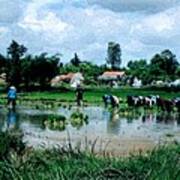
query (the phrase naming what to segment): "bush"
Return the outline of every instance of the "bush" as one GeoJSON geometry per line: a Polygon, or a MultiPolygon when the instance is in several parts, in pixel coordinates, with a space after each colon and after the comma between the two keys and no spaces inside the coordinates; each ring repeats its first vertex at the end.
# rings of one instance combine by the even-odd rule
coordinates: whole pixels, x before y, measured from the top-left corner
{"type": "Polygon", "coordinates": [[[18,132],[12,133],[14,132],[1,132],[0,135],[0,159],[2,159],[7,158],[12,151],[14,151],[19,154],[21,154],[25,149],[25,144],[22,140],[22,133],[18,132]]]}

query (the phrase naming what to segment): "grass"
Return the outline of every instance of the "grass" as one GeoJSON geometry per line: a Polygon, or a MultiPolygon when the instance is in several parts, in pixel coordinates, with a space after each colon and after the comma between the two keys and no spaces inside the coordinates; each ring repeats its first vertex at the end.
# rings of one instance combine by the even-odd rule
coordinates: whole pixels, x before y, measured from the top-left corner
{"type": "Polygon", "coordinates": [[[9,148],[5,155],[1,153],[0,164],[0,179],[7,180],[11,179],[16,180],[35,180],[33,179],[43,180],[66,179],[64,180],[95,179],[121,179],[125,180],[132,179],[142,180],[147,179],[177,180],[180,179],[180,144],[173,144],[166,146],[160,147],[152,151],[145,154],[133,155],[129,157],[123,158],[114,158],[98,156],[89,153],[83,152],[69,148],[65,148],[50,150],[35,150],[28,148],[23,148],[22,143],[20,143],[19,138],[15,137],[10,134],[7,135],[3,134],[0,139],[5,138],[4,141],[0,141],[2,143],[6,142],[6,139],[8,139],[7,143],[10,144],[5,146],[9,148]],[[20,146],[22,148],[17,148],[20,146]]]}
{"type": "MultiPolygon", "coordinates": [[[[145,96],[153,94],[154,95],[160,95],[161,97],[168,98],[173,98],[179,96],[180,96],[180,92],[169,92],[156,90],[140,89],[129,88],[117,89],[105,88],[101,89],[99,88],[95,88],[93,89],[89,89],[85,90],[84,96],[84,100],[88,102],[101,102],[102,100],[102,96],[105,94],[112,94],[122,98],[122,99],[126,99],[127,95],[141,95],[145,96]]],[[[29,97],[33,99],[39,98],[39,99],[43,98],[56,99],[63,101],[74,101],[75,99],[75,95],[74,91],[70,91],[64,92],[58,91],[60,92],[50,92],[34,93],[30,93],[25,95],[25,97],[29,97]]]]}
{"type": "MultiPolygon", "coordinates": [[[[180,96],[180,92],[174,92],[162,90],[154,90],[146,88],[137,89],[133,88],[122,88],[118,89],[106,88],[86,88],[84,94],[84,101],[88,103],[98,103],[102,102],[102,96],[105,94],[112,94],[117,96],[123,99],[124,100],[126,99],[127,95],[140,95],[145,96],[153,94],[154,95],[160,95],[161,97],[169,99],[172,98],[180,96]]],[[[57,91],[41,92],[36,92],[20,94],[19,97],[19,99],[26,101],[30,100],[34,101],[33,100],[37,101],[38,100],[44,100],[66,102],[74,102],[75,100],[76,99],[74,90],[70,89],[71,90],[63,90],[65,89],[57,91]]],[[[2,93],[1,97],[5,97],[7,95],[3,94],[2,93]]]]}

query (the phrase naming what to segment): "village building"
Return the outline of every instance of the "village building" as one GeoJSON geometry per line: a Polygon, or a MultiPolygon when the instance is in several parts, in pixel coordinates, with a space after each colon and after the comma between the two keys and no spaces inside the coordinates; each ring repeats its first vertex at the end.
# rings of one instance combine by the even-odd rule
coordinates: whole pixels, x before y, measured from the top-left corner
{"type": "Polygon", "coordinates": [[[117,87],[118,85],[118,81],[119,83],[124,76],[125,76],[125,72],[123,71],[107,71],[105,72],[101,75],[98,77],[98,80],[102,82],[103,83],[109,84],[114,87],[117,87]]]}
{"type": "Polygon", "coordinates": [[[71,73],[60,75],[59,75],[55,77],[51,80],[51,86],[56,86],[62,83],[62,82],[69,83],[71,87],[72,87],[76,88],[77,86],[82,84],[84,80],[84,78],[82,74],[78,72],[76,73],[71,73]]]}

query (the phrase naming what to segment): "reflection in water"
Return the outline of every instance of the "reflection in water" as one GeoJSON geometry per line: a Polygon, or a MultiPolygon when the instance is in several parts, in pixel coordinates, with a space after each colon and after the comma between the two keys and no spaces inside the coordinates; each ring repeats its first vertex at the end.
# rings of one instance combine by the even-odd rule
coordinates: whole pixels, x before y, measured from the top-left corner
{"type": "Polygon", "coordinates": [[[99,107],[88,107],[86,108],[75,108],[67,109],[61,108],[56,111],[44,111],[28,109],[23,109],[16,112],[11,110],[6,113],[6,111],[0,111],[0,127],[5,130],[15,128],[20,128],[25,134],[30,132],[30,134],[34,134],[45,133],[44,137],[51,135],[62,137],[62,135],[66,135],[68,129],[73,134],[78,134],[82,136],[86,133],[88,135],[100,136],[107,135],[108,137],[112,137],[112,135],[131,138],[137,137],[145,138],[143,137],[152,138],[157,140],[161,137],[167,134],[172,133],[176,134],[180,140],[179,134],[180,130],[180,114],[157,113],[148,111],[144,112],[136,111],[120,112],[116,109],[111,112],[103,108],[99,107]],[[44,127],[44,120],[48,119],[50,114],[63,115],[69,120],[70,116],[74,112],[81,112],[89,116],[89,124],[85,125],[81,128],[77,130],[77,128],[73,128],[69,122],[66,126],[66,130],[62,131],[60,135],[58,131],[47,131],[44,127]]]}
{"type": "Polygon", "coordinates": [[[1,129],[4,131],[11,130],[17,128],[18,128],[17,116],[17,112],[16,114],[15,110],[9,109],[6,115],[7,116],[5,116],[1,114],[1,119],[0,119],[2,126],[1,124],[1,129]]]}
{"type": "MultiPolygon", "coordinates": [[[[128,125],[130,128],[131,124],[130,126],[131,123],[133,127],[138,126],[137,128],[138,128],[144,124],[147,124],[152,127],[154,126],[154,129],[156,129],[155,127],[159,124],[169,125],[166,127],[163,126],[162,130],[163,132],[163,128],[168,128],[168,126],[175,125],[180,125],[180,114],[174,113],[175,114],[164,113],[160,113],[160,114],[153,112],[136,112],[134,111],[130,112],[120,113],[115,110],[111,112],[109,118],[107,115],[106,118],[108,119],[107,122],[107,133],[110,134],[118,135],[120,132],[124,132],[127,130],[125,129],[124,130],[124,125],[126,126],[125,128],[128,128],[128,125]]],[[[153,130],[152,128],[151,131],[153,130]]]]}
{"type": "Polygon", "coordinates": [[[162,114],[157,114],[156,118],[156,122],[159,123],[172,124],[177,122],[177,124],[180,124],[180,114],[172,114],[160,113],[162,114]]]}
{"type": "Polygon", "coordinates": [[[108,121],[107,122],[107,133],[112,134],[118,135],[119,134],[120,124],[121,124],[120,117],[116,109],[115,109],[110,113],[110,117],[108,121]]]}
{"type": "Polygon", "coordinates": [[[155,121],[156,117],[156,115],[155,114],[147,113],[145,114],[143,114],[142,117],[142,122],[145,123],[146,122],[151,123],[155,121]]]}
{"type": "Polygon", "coordinates": [[[14,110],[9,110],[7,118],[7,125],[8,129],[11,129],[15,127],[16,119],[16,117],[17,119],[16,114],[14,110]]]}

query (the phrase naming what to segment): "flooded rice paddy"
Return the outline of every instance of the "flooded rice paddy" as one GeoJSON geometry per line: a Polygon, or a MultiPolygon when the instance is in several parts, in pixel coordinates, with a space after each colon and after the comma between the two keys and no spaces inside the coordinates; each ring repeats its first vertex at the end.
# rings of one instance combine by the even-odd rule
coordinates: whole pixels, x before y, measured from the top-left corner
{"type": "Polygon", "coordinates": [[[132,152],[139,152],[139,150],[149,150],[159,144],[163,144],[168,142],[175,141],[180,142],[180,115],[176,114],[172,114],[149,112],[125,112],[122,114],[117,114],[115,110],[111,112],[104,108],[99,106],[88,106],[90,107],[79,108],[75,107],[69,108],[65,108],[61,107],[55,110],[40,110],[30,109],[23,107],[18,107],[15,112],[2,108],[0,110],[0,127],[2,131],[13,129],[21,129],[24,135],[24,141],[26,141],[28,145],[37,148],[45,147],[49,148],[59,146],[61,147],[66,145],[70,141],[73,146],[77,146],[80,148],[88,148],[99,153],[108,153],[114,155],[126,155],[132,152]],[[73,126],[70,122],[66,123],[66,126],[64,130],[51,130],[44,125],[44,121],[52,114],[59,115],[64,115],[68,120],[73,112],[81,112],[88,116],[88,123],[77,127],[73,126]]]}

